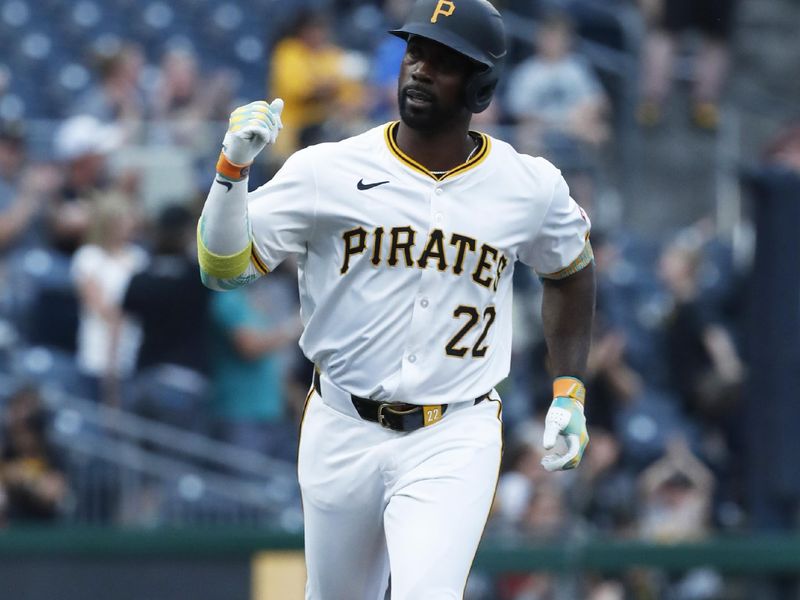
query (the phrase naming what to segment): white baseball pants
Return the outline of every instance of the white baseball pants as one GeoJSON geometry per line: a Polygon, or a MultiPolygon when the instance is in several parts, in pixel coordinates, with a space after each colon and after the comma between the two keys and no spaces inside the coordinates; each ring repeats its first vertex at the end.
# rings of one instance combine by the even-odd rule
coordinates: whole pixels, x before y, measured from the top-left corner
{"type": "Polygon", "coordinates": [[[494,390],[490,398],[476,405],[471,401],[452,405],[439,423],[407,433],[394,432],[358,416],[347,393],[337,388],[323,374],[321,396],[312,391],[301,427],[298,468],[304,510],[306,563],[307,569],[306,600],[383,600],[391,571],[391,600],[460,600],[488,516],[497,483],[502,447],[501,401],[494,390]]]}

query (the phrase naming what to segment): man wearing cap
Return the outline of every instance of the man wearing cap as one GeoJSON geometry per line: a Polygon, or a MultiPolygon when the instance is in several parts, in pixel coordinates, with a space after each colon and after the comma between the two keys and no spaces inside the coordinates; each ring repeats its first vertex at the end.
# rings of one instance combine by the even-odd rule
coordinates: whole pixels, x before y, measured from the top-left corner
{"type": "Polygon", "coordinates": [[[54,143],[55,157],[63,164],[64,178],[58,200],[53,206],[50,221],[50,236],[52,245],[66,254],[71,255],[83,242],[89,228],[92,201],[98,194],[109,190],[112,186],[107,173],[108,155],[123,143],[123,133],[117,126],[103,123],[93,116],[81,115],[68,118],[56,132],[54,143]]]}

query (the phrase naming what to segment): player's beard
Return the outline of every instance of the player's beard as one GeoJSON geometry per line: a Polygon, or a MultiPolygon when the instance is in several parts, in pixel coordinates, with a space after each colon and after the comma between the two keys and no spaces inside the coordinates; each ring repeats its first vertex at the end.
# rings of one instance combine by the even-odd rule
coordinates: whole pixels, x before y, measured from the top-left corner
{"type": "Polygon", "coordinates": [[[453,107],[443,107],[437,97],[431,96],[428,105],[423,107],[409,106],[405,86],[398,89],[398,106],[401,119],[406,126],[423,134],[434,134],[449,129],[459,111],[453,107]]]}

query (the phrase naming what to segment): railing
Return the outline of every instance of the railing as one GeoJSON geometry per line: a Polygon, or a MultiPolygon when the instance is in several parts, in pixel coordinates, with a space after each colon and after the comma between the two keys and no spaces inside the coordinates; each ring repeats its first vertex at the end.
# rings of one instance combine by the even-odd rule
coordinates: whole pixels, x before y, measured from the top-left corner
{"type": "MultiPolygon", "coordinates": [[[[294,465],[188,431],[69,395],[59,388],[45,385],[41,390],[45,406],[53,414],[51,440],[63,454],[74,496],[73,507],[64,515],[67,521],[106,525],[110,519],[141,525],[148,524],[148,518],[125,506],[154,494],[160,498],[164,507],[151,517],[156,523],[195,524],[224,520],[229,523],[268,523],[291,530],[299,529],[302,520],[299,502],[299,489],[294,465]]],[[[3,377],[0,381],[0,388],[10,389],[12,379],[3,377]]]]}
{"type": "Polygon", "coordinates": [[[742,238],[744,223],[740,177],[740,170],[742,163],[741,115],[739,110],[733,107],[729,107],[722,111],[719,130],[716,139],[715,158],[715,196],[717,232],[722,238],[732,242],[735,248],[740,248],[745,243],[742,238]]]}
{"type": "Polygon", "coordinates": [[[182,455],[199,463],[215,466],[224,470],[234,470],[244,475],[270,479],[283,484],[296,478],[295,467],[287,462],[270,458],[253,451],[217,441],[197,433],[181,429],[114,408],[70,396],[56,389],[49,389],[45,395],[49,405],[59,411],[56,429],[62,439],[66,440],[76,436],[83,420],[86,425],[103,428],[105,433],[139,443],[147,443],[182,455]]]}

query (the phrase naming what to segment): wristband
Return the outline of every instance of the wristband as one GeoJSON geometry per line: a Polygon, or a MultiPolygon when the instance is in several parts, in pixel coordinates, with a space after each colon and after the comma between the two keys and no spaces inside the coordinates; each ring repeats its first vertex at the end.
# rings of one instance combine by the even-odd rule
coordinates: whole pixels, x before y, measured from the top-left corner
{"type": "Polygon", "coordinates": [[[586,392],[585,387],[581,380],[570,376],[565,376],[554,379],[553,384],[553,397],[567,397],[579,402],[582,406],[585,401],[585,396],[586,392]]]}
{"type": "Polygon", "coordinates": [[[222,151],[220,154],[216,166],[217,173],[232,181],[241,181],[247,177],[252,163],[245,165],[240,165],[229,161],[222,151]]]}

